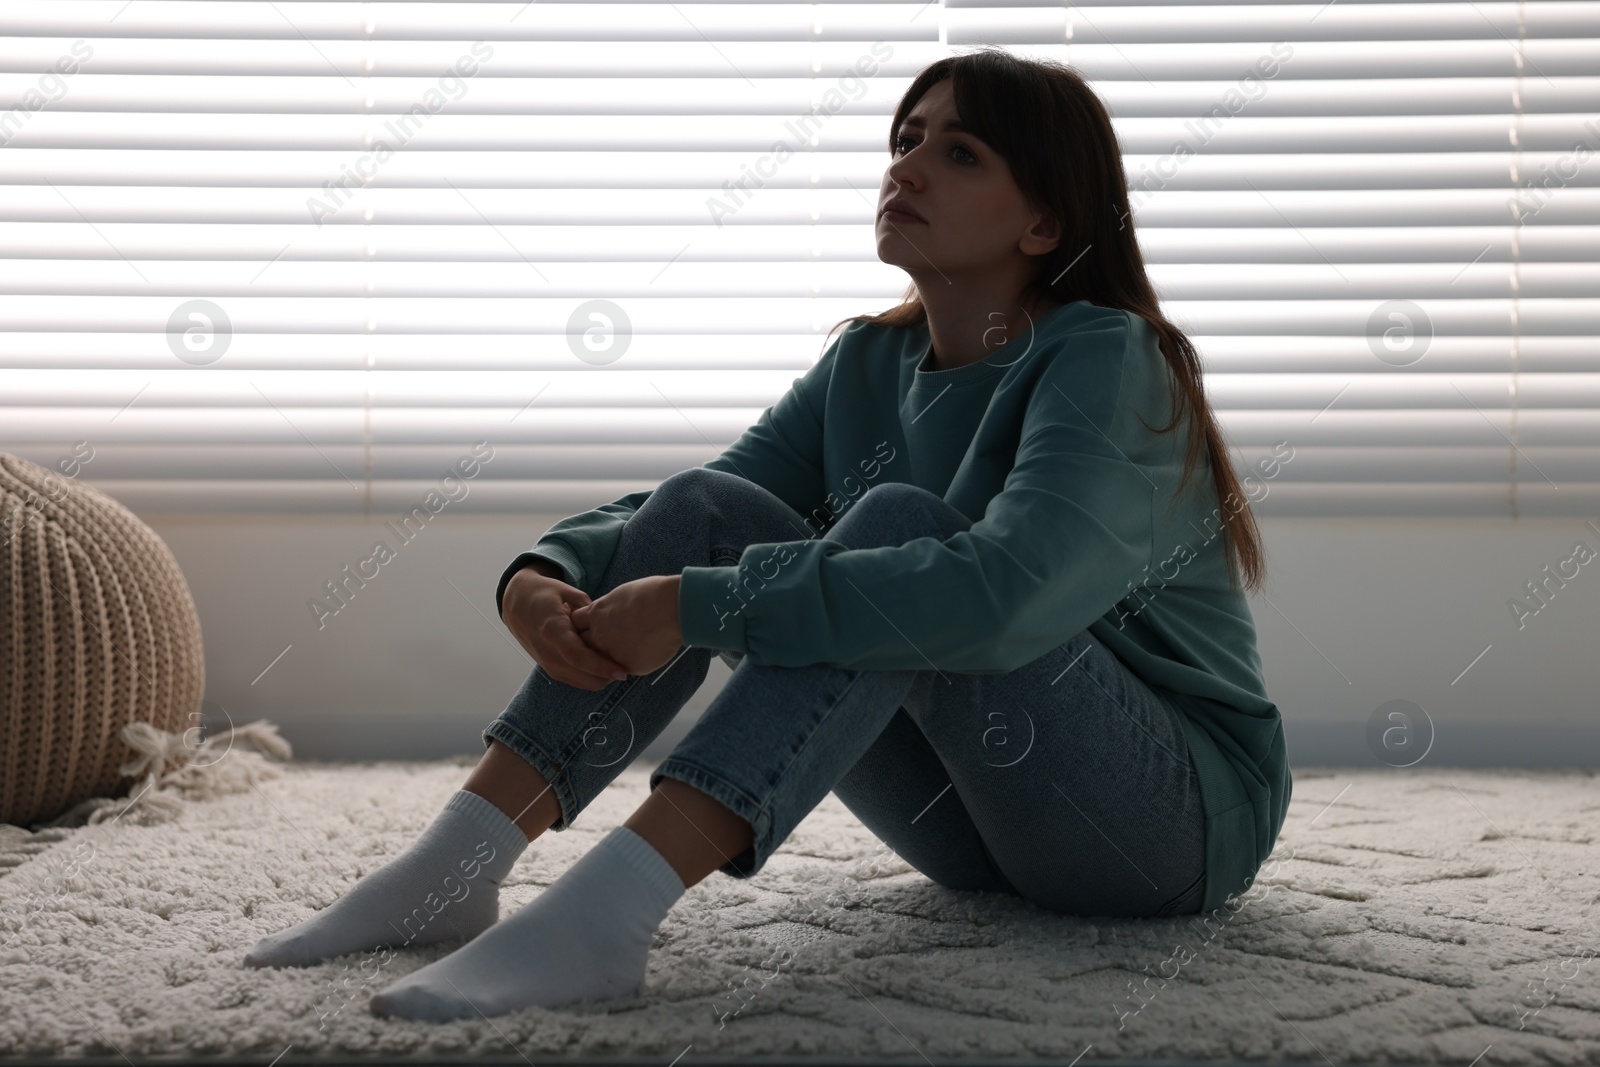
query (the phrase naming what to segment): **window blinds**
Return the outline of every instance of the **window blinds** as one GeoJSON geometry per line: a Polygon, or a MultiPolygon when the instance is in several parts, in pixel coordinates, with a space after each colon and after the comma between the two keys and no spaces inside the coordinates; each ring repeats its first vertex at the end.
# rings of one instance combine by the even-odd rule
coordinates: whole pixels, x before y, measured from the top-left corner
{"type": "Polygon", "coordinates": [[[1263,485],[1258,514],[1594,514],[1600,501],[1600,2],[1020,3],[353,3],[10,0],[0,14],[0,213],[0,446],[148,511],[406,512],[433,493],[457,510],[574,513],[714,457],[818,358],[834,321],[897,303],[906,276],[876,259],[873,220],[890,112],[916,70],[951,51],[991,44],[1078,67],[1110,106],[1120,135],[1140,240],[1167,312],[1200,346],[1210,394],[1243,471],[1285,441],[1293,453],[1263,485]]]}

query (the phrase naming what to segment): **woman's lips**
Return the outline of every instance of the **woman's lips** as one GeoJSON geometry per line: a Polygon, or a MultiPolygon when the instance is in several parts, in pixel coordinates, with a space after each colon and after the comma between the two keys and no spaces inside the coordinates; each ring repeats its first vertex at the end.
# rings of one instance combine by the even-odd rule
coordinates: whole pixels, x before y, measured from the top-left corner
{"type": "Polygon", "coordinates": [[[889,221],[897,223],[924,223],[925,220],[905,212],[893,209],[887,209],[883,212],[881,217],[889,221]]]}

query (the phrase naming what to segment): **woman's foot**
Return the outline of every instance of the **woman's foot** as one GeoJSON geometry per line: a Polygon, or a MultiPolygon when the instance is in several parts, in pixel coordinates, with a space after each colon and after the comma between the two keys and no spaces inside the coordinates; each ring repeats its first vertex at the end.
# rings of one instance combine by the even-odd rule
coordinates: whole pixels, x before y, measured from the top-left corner
{"type": "Polygon", "coordinates": [[[462,789],[453,794],[431,826],[398,857],[359,880],[344,896],[302,923],[260,939],[244,958],[244,965],[256,967],[309,966],[327,958],[387,945],[395,948],[423,946],[451,940],[473,938],[498,920],[498,887],[529,843],[527,835],[499,808],[475,793],[462,789]]]}
{"type": "Polygon", "coordinates": [[[493,1016],[531,1006],[553,1007],[585,1000],[602,1000],[634,994],[642,987],[652,936],[686,888],[680,876],[651,844],[625,825],[611,831],[531,903],[467,944],[388,986],[372,997],[368,1008],[373,1014],[440,1021],[464,1017],[493,1016]]]}

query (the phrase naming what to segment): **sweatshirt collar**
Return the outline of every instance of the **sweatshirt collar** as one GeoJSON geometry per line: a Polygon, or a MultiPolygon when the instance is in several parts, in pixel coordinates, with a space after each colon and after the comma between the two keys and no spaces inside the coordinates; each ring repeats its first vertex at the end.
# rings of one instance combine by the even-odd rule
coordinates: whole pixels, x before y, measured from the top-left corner
{"type": "Polygon", "coordinates": [[[1023,361],[1045,338],[1092,305],[1086,300],[1081,299],[1052,308],[1034,321],[1033,336],[1005,344],[981,360],[955,367],[936,370],[930,369],[931,353],[931,340],[926,321],[913,328],[905,350],[915,362],[912,388],[961,386],[986,380],[1023,361]]]}

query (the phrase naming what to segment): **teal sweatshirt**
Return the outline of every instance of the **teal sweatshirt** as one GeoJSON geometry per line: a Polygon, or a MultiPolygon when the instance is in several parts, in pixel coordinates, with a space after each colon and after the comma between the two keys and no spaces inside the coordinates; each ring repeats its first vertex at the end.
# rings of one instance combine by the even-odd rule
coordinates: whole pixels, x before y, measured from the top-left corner
{"type": "MultiPolygon", "coordinates": [[[[927,325],[895,328],[854,321],[838,335],[820,360],[707,468],[731,472],[767,489],[805,519],[793,540],[748,545],[735,565],[685,567],[680,578],[679,625],[688,646],[737,650],[752,664],[1001,673],[1027,664],[1086,629],[1142,680],[1179,708],[1206,815],[1206,912],[1246,890],[1273,847],[1290,800],[1291,782],[1279,709],[1266,697],[1252,616],[1244,594],[1228,582],[1221,532],[1222,509],[1205,455],[1177,498],[1186,426],[1160,435],[1146,428],[1168,421],[1171,388],[1154,329],[1138,315],[1081,301],[1056,306],[1035,321],[1032,337],[1009,342],[978,363],[932,370],[927,325]],[[902,481],[936,493],[974,522],[950,538],[920,537],[899,546],[853,549],[821,536],[871,485],[902,481]]],[[[647,489],[561,521],[510,564],[499,581],[497,606],[510,576],[536,558],[559,565],[569,582],[592,596],[627,520],[651,494],[647,489]]]]}

